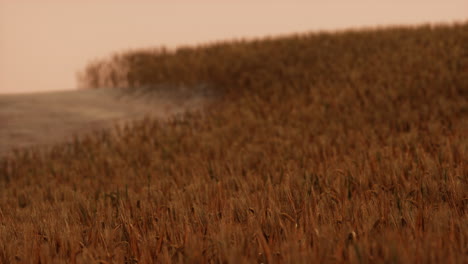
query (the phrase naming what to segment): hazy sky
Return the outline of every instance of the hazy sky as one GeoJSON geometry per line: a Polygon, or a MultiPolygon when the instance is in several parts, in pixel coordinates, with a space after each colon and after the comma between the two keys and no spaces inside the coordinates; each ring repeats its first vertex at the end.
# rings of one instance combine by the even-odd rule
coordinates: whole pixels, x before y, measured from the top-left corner
{"type": "Polygon", "coordinates": [[[175,47],[182,44],[195,44],[242,37],[246,38],[288,33],[394,24],[411,24],[462,21],[468,21],[468,0],[319,0],[234,0],[158,0],[148,1],[50,0],[0,0],[0,93],[8,93],[72,89],[76,87],[75,74],[93,59],[106,56],[116,52],[137,48],[159,46],[175,47]]]}

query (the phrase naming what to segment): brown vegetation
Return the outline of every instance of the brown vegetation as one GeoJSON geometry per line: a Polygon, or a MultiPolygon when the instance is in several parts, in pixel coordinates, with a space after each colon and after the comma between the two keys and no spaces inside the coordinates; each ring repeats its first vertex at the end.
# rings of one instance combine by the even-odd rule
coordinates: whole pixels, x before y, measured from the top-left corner
{"type": "Polygon", "coordinates": [[[224,91],[224,100],[201,114],[191,114],[164,124],[153,120],[138,122],[115,131],[107,131],[58,146],[47,152],[25,151],[0,161],[0,262],[9,263],[154,263],[376,263],[462,263],[468,260],[468,169],[467,162],[468,140],[466,136],[468,121],[468,23],[458,25],[312,34],[244,42],[224,43],[195,48],[183,48],[174,53],[162,51],[145,51],[122,54],[107,62],[96,62],[86,70],[82,80],[86,86],[137,86],[156,83],[208,83],[224,91]]]}

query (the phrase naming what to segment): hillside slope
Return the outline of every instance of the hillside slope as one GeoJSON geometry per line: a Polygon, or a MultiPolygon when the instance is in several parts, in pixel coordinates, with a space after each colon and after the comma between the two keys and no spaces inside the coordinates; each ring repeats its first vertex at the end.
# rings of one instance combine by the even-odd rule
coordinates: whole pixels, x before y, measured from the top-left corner
{"type": "Polygon", "coordinates": [[[300,35],[245,42],[226,43],[181,49],[174,53],[146,50],[122,54],[105,62],[96,62],[85,71],[83,80],[90,88],[105,85],[118,87],[162,83],[182,84],[207,83],[222,90],[224,97],[202,113],[196,113],[165,123],[148,119],[120,129],[98,133],[66,145],[60,145],[45,153],[26,151],[0,161],[0,246],[0,260],[7,262],[18,261],[88,263],[327,263],[463,263],[467,261],[468,243],[468,168],[467,163],[468,141],[466,134],[468,123],[468,23],[433,27],[428,26],[300,35]]]}

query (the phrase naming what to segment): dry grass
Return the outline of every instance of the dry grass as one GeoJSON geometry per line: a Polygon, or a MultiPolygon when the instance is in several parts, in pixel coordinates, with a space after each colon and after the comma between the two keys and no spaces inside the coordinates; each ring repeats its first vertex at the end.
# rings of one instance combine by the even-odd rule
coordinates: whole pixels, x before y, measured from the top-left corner
{"type": "Polygon", "coordinates": [[[87,86],[133,86],[155,83],[210,83],[225,92],[224,100],[201,115],[197,113],[164,124],[153,120],[145,120],[114,131],[107,131],[56,147],[48,152],[26,151],[2,160],[0,166],[0,262],[9,263],[271,263],[465,263],[468,259],[468,169],[467,162],[468,140],[466,136],[468,121],[468,23],[458,25],[303,35],[248,42],[226,43],[192,49],[186,48],[175,53],[146,51],[123,54],[117,60],[91,64],[82,80],[87,86]],[[127,69],[114,72],[101,69],[127,69]]]}

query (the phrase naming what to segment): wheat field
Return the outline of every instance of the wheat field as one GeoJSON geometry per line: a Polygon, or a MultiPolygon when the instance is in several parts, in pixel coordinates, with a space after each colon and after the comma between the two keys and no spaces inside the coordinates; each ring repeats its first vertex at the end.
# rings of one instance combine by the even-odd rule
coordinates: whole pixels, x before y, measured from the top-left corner
{"type": "Polygon", "coordinates": [[[170,51],[162,48],[124,52],[105,60],[92,62],[82,73],[80,80],[84,88],[115,87],[150,87],[145,91],[151,94],[151,85],[165,83],[187,87],[202,83],[215,87],[223,96],[205,109],[166,121],[147,119],[79,138],[46,150],[23,150],[0,159],[0,263],[468,263],[468,23],[447,25],[383,28],[300,34],[259,39],[220,42],[170,51]]]}

